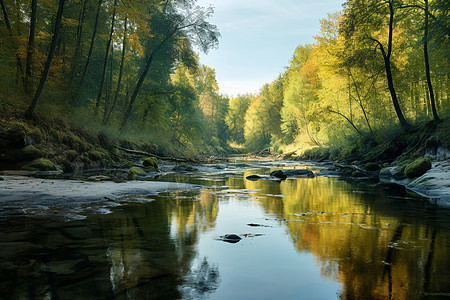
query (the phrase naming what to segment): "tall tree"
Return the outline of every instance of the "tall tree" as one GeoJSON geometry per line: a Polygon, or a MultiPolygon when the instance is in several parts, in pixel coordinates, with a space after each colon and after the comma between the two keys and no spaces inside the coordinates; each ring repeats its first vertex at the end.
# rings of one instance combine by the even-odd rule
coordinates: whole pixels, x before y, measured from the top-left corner
{"type": "Polygon", "coordinates": [[[376,44],[376,48],[379,48],[383,58],[384,66],[388,88],[390,93],[393,105],[398,119],[402,127],[408,127],[408,123],[403,114],[394,85],[391,62],[393,48],[394,20],[396,9],[394,4],[395,0],[389,0],[381,1],[373,0],[369,1],[353,0],[346,1],[346,10],[343,30],[348,37],[349,41],[354,41],[354,38],[362,40],[366,39],[372,41],[376,44]],[[387,14],[389,20],[387,25],[388,27],[387,48],[381,41],[372,34],[376,29],[382,30],[385,16],[387,14]]]}
{"type": "Polygon", "coordinates": [[[83,85],[86,75],[88,69],[91,62],[92,52],[93,54],[94,45],[97,33],[98,26],[102,1],[104,0],[98,0],[98,2],[96,14],[92,36],[88,53],[86,61],[83,69],[77,86],[74,92],[73,93],[72,98],[73,102],[76,102],[76,100],[79,94],[80,90],[83,85]]]}
{"type": "Polygon", "coordinates": [[[124,24],[124,29],[122,47],[121,61],[119,71],[119,76],[117,81],[117,85],[116,89],[111,106],[108,110],[106,106],[105,107],[105,112],[103,119],[103,123],[106,124],[108,123],[112,113],[114,111],[121,89],[122,80],[124,67],[126,50],[127,40],[127,25],[128,19],[129,18],[125,17],[124,24]]]}
{"type": "Polygon", "coordinates": [[[26,69],[25,74],[25,90],[27,94],[32,94],[32,72],[33,56],[35,44],[36,19],[37,9],[37,0],[32,0],[31,6],[30,23],[29,37],[27,49],[26,69]]]}
{"type": "Polygon", "coordinates": [[[430,99],[431,109],[432,107],[433,116],[436,121],[440,121],[436,108],[435,100],[435,96],[432,83],[431,80],[431,75],[430,68],[428,51],[429,29],[429,24],[428,20],[429,10],[428,0],[424,0],[425,9],[424,32],[424,37],[423,46],[425,66],[426,77],[430,99]]]}
{"type": "Polygon", "coordinates": [[[25,115],[26,117],[31,118],[34,116],[34,112],[37,104],[39,100],[45,84],[55,52],[58,41],[60,30],[65,0],[59,0],[58,10],[56,16],[52,39],[48,55],[41,76],[40,81],[32,101],[28,109],[26,110],[25,115]]]}
{"type": "MultiPolygon", "coordinates": [[[[110,32],[106,48],[105,56],[103,66],[102,74],[100,82],[99,92],[96,100],[94,112],[94,116],[97,116],[100,105],[100,101],[103,93],[103,89],[105,81],[105,77],[106,73],[108,59],[114,31],[116,12],[116,8],[118,4],[118,0],[114,0],[113,9],[110,32]]],[[[105,106],[105,112],[106,110],[106,104],[105,106]]]]}
{"type": "Polygon", "coordinates": [[[152,40],[153,44],[150,50],[131,97],[127,108],[121,123],[121,130],[124,129],[131,114],[135,102],[156,55],[158,55],[160,50],[169,42],[175,44],[182,41],[183,39],[187,39],[201,47],[204,52],[207,52],[209,48],[217,45],[219,34],[216,26],[209,23],[205,20],[211,16],[213,12],[212,8],[204,9],[196,6],[192,11],[192,1],[188,1],[184,4],[170,3],[168,0],[164,5],[160,13],[161,27],[164,31],[152,40]],[[177,5],[183,5],[179,8],[177,5]]]}

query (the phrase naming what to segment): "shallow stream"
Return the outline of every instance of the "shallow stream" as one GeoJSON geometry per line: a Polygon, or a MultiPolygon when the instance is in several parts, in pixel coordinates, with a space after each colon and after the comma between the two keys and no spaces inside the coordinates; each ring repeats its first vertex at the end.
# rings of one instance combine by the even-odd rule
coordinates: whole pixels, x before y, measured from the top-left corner
{"type": "MultiPolygon", "coordinates": [[[[46,216],[17,216],[5,215],[0,217],[0,299],[265,299],[358,299],[383,298],[404,299],[437,298],[450,296],[450,210],[434,206],[427,202],[408,196],[402,188],[367,180],[350,181],[334,177],[299,178],[280,181],[269,180],[249,181],[244,177],[254,174],[269,174],[274,163],[264,162],[242,170],[222,166],[215,172],[184,174],[169,174],[157,180],[200,184],[202,188],[153,195],[109,209],[107,214],[86,213],[86,218],[71,220],[46,216]],[[233,244],[222,240],[225,234],[238,234],[242,239],[233,244]]],[[[304,168],[301,164],[289,163],[286,168],[304,168]]],[[[309,165],[310,169],[316,172],[320,169],[309,165]]]]}

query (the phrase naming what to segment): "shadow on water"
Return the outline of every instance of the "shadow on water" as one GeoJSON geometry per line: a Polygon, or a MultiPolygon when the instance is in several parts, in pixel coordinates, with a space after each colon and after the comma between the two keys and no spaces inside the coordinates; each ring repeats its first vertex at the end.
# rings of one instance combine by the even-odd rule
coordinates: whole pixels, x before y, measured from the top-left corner
{"type": "Polygon", "coordinates": [[[189,192],[173,192],[152,196],[152,202],[133,203],[115,208],[109,215],[89,215],[85,220],[67,221],[24,217],[0,219],[0,290],[4,299],[192,299],[205,298],[220,299],[256,297],[269,300],[274,295],[284,299],[336,297],[346,299],[365,298],[416,299],[439,293],[449,293],[450,271],[450,211],[408,197],[402,189],[373,182],[354,182],[325,177],[290,179],[283,181],[247,181],[244,176],[271,172],[266,169],[245,172],[185,175],[170,175],[160,179],[216,186],[189,192]],[[228,233],[240,234],[242,241],[234,244],[220,242],[216,238],[228,233]]]}

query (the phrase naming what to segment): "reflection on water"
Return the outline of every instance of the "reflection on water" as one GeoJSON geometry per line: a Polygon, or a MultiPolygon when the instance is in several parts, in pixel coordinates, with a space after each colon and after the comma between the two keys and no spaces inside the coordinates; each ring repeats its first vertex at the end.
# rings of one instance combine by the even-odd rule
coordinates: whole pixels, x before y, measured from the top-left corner
{"type": "Polygon", "coordinates": [[[249,181],[242,179],[257,171],[249,171],[244,174],[225,175],[178,176],[174,180],[216,185],[198,191],[168,193],[153,197],[153,202],[133,203],[116,209],[109,215],[91,215],[84,220],[66,222],[60,220],[24,218],[0,218],[0,282],[1,298],[12,299],[196,299],[200,298],[223,299],[281,299],[376,298],[415,299],[438,293],[450,293],[450,215],[449,210],[434,207],[424,202],[408,199],[401,189],[381,187],[375,183],[348,182],[326,177],[291,179],[283,181],[249,181]],[[226,234],[238,234],[243,238],[236,244],[224,243],[217,238],[226,234]]]}

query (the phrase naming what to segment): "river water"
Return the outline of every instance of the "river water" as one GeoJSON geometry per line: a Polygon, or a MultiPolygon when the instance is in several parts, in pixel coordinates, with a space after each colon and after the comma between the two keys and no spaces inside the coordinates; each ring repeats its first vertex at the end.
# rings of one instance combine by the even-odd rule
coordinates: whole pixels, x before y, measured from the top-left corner
{"type": "MultiPolygon", "coordinates": [[[[450,210],[434,206],[426,201],[409,197],[402,188],[365,180],[352,181],[331,177],[300,178],[281,181],[266,180],[250,181],[244,177],[254,174],[269,174],[273,164],[269,162],[241,171],[223,166],[217,172],[162,176],[159,180],[201,184],[202,188],[165,193],[116,207],[108,214],[86,214],[86,219],[74,220],[46,217],[0,217],[0,299],[337,299],[413,299],[450,297],[450,210]],[[222,238],[225,234],[238,234],[242,239],[236,243],[225,242],[222,238]]],[[[306,166],[289,163],[289,168],[306,166]]],[[[315,166],[307,166],[317,173],[315,166]]]]}

